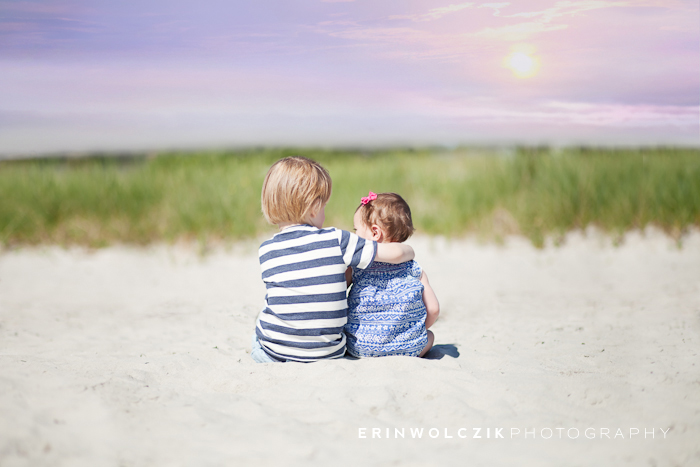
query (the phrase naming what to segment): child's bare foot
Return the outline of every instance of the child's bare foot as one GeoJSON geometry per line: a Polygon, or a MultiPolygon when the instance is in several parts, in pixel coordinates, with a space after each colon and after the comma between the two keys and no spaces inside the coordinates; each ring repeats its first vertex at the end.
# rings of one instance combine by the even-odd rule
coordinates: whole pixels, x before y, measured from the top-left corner
{"type": "Polygon", "coordinates": [[[429,351],[432,347],[434,342],[434,335],[432,331],[428,330],[427,332],[428,338],[428,342],[419,355],[419,357],[424,357],[429,351]]]}

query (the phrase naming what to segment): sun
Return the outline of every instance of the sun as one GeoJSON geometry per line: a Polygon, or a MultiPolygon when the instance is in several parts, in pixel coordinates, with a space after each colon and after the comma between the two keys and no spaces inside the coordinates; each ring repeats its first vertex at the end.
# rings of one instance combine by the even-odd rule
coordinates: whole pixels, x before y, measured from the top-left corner
{"type": "Polygon", "coordinates": [[[515,76],[519,78],[527,78],[535,76],[539,68],[539,61],[529,53],[521,51],[515,51],[506,57],[505,62],[505,66],[510,69],[511,69],[515,76]]]}

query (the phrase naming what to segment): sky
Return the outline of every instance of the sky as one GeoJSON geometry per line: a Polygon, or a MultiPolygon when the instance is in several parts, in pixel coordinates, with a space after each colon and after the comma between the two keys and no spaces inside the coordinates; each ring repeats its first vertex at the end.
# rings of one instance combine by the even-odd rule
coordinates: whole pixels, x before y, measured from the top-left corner
{"type": "Polygon", "coordinates": [[[488,3],[411,0],[182,0],[0,1],[0,156],[60,152],[216,148],[242,146],[322,146],[574,144],[601,145],[700,145],[700,3],[696,0],[557,1],[533,0],[488,3]]]}

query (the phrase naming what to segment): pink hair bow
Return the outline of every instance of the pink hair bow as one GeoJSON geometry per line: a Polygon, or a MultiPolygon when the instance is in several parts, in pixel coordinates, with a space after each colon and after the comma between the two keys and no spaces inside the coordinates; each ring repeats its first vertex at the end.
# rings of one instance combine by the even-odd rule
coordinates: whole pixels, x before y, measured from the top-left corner
{"type": "Polygon", "coordinates": [[[369,202],[377,199],[377,194],[370,191],[367,197],[362,197],[361,199],[361,203],[364,205],[368,204],[369,202]]]}

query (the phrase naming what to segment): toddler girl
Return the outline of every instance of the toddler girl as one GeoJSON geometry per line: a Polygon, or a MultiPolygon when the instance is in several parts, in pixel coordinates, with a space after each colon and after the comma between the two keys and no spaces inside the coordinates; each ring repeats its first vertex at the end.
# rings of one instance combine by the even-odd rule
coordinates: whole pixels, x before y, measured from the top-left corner
{"type": "MultiPolygon", "coordinates": [[[[423,357],[430,349],[434,341],[433,332],[426,330],[438,319],[439,305],[426,274],[414,260],[398,264],[392,264],[375,261],[367,269],[352,268],[351,279],[353,284],[348,297],[348,321],[345,327],[348,353],[356,357],[372,357],[396,355],[423,357]]],[[[414,232],[409,205],[397,193],[376,194],[371,192],[362,201],[355,213],[353,221],[355,231],[359,237],[382,244],[405,242],[414,232]]],[[[349,270],[345,275],[350,283],[349,270]]]]}

